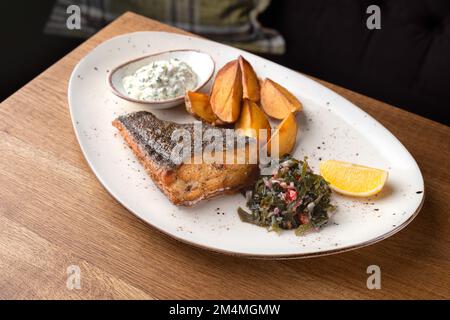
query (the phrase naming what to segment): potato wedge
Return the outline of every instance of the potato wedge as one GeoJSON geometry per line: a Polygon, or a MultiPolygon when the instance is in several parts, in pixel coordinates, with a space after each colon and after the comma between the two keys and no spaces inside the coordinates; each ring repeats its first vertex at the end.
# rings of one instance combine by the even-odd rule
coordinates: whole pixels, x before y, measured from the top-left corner
{"type": "Polygon", "coordinates": [[[264,112],[260,109],[256,103],[245,98],[243,104],[239,119],[235,125],[235,129],[239,129],[242,130],[242,134],[246,136],[256,138],[259,140],[259,130],[263,129],[267,130],[266,138],[267,140],[263,143],[267,143],[270,138],[271,131],[271,127],[269,122],[264,112]]]}
{"type": "Polygon", "coordinates": [[[291,94],[288,90],[270,79],[267,78],[263,80],[261,87],[261,104],[264,111],[270,116],[277,119],[283,119],[287,117],[290,113],[299,111],[302,109],[302,105],[295,96],[291,94]]]}
{"type": "Polygon", "coordinates": [[[210,101],[212,109],[216,116],[222,121],[228,123],[234,123],[239,117],[241,108],[242,94],[242,90],[241,73],[238,60],[233,60],[220,69],[217,74],[212,88],[210,101]]]}
{"type": "Polygon", "coordinates": [[[248,99],[254,102],[258,102],[260,99],[260,90],[259,81],[253,68],[250,63],[241,56],[239,56],[238,60],[241,71],[242,76],[242,80],[243,98],[248,99]]]}
{"type": "Polygon", "coordinates": [[[208,94],[190,91],[186,91],[185,98],[185,102],[186,110],[195,117],[208,123],[213,124],[217,122],[217,117],[214,113],[211,107],[210,103],[210,99],[208,94]]]}
{"type": "Polygon", "coordinates": [[[269,154],[272,154],[272,148],[276,148],[278,144],[278,156],[280,157],[291,152],[295,146],[297,133],[297,122],[294,113],[290,112],[287,116],[279,125],[272,135],[270,139],[268,144],[268,148],[269,154]]]}

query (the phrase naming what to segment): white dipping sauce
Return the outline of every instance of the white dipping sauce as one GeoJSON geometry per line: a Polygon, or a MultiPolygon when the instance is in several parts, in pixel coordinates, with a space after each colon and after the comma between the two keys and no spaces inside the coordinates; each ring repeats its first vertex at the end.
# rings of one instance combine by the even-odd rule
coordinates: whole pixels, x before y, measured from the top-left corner
{"type": "Polygon", "coordinates": [[[197,76],[188,64],[175,58],[175,59],[155,61],[138,69],[131,75],[124,77],[122,81],[125,90],[128,96],[137,100],[154,101],[166,100],[184,95],[185,91],[194,89],[197,85],[197,76]]]}

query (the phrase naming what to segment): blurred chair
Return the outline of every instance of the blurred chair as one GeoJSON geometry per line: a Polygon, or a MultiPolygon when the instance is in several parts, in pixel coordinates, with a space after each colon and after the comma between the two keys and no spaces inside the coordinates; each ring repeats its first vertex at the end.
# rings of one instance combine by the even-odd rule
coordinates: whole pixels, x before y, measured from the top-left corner
{"type": "Polygon", "coordinates": [[[83,37],[88,37],[121,14],[127,11],[131,11],[200,35],[218,41],[258,53],[277,54],[282,54],[285,50],[284,40],[278,32],[273,29],[264,28],[258,21],[258,16],[270,5],[270,0],[123,0],[119,1],[109,0],[76,0],[72,1],[64,0],[57,0],[45,29],[46,33],[83,37]],[[81,30],[69,30],[66,26],[67,13],[66,9],[71,3],[79,6],[81,10],[81,30]]]}

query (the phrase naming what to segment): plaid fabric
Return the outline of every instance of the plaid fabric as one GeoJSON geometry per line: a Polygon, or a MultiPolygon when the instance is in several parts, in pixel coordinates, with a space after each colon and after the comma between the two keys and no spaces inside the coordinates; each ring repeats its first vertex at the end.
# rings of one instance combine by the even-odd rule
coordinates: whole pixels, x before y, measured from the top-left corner
{"type": "Polygon", "coordinates": [[[45,27],[45,32],[52,34],[66,35],[80,37],[88,37],[125,11],[131,11],[203,36],[221,42],[255,52],[275,54],[283,54],[285,50],[285,43],[283,38],[277,31],[263,27],[258,21],[258,15],[265,10],[270,3],[270,0],[121,0],[58,0],[45,27]],[[67,7],[73,4],[79,5],[81,12],[81,30],[70,30],[66,27],[67,7]]]}

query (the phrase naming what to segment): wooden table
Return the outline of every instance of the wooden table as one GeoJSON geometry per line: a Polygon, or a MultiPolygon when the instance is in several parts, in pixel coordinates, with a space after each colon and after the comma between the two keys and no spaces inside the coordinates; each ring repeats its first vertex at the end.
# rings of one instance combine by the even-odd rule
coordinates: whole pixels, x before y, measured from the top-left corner
{"type": "Polygon", "coordinates": [[[422,211],[408,227],[391,238],[369,247],[337,255],[311,259],[278,261],[253,260],[215,254],[173,240],[136,218],[111,197],[93,175],[82,155],[71,125],[67,99],[68,79],[76,63],[99,43],[119,34],[145,30],[182,31],[128,12],[98,33],[6,100],[0,106],[0,298],[87,298],[142,298],[146,299],[185,298],[281,298],[285,299],[342,298],[450,298],[450,233],[449,224],[450,206],[450,128],[356,93],[322,81],[327,86],[350,100],[372,115],[396,135],[415,157],[424,175],[427,193],[422,211]],[[373,263],[381,268],[381,290],[368,290],[366,268],[373,263]],[[81,290],[66,288],[67,269],[71,265],[78,265],[81,271],[81,290]]]}

